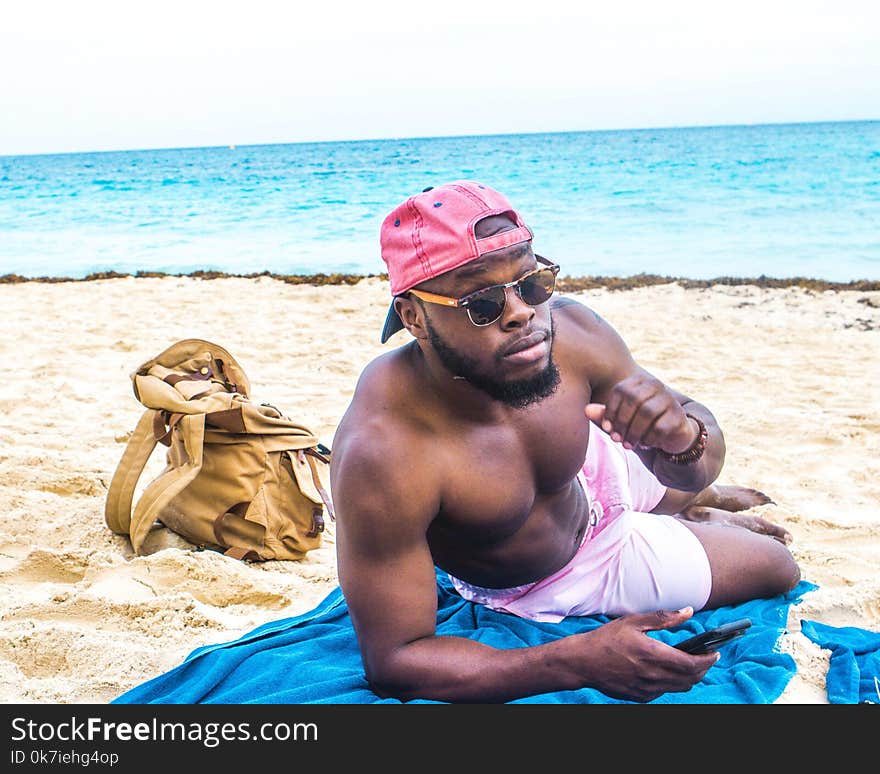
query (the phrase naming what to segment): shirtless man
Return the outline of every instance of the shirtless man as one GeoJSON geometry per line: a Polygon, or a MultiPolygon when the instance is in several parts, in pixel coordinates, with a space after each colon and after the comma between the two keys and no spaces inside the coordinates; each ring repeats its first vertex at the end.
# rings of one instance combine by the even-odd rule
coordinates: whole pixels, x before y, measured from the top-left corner
{"type": "Polygon", "coordinates": [[[784,530],[764,520],[732,512],[766,500],[753,490],[714,487],[724,460],[725,442],[714,416],[704,405],[668,386],[639,366],[616,331],[581,302],[552,296],[558,267],[533,252],[531,231],[504,195],[480,183],[458,181],[411,196],[384,219],[380,239],[393,297],[381,341],[405,327],[413,339],[367,364],[333,440],[331,483],[337,518],[338,575],[359,642],[367,680],[378,695],[455,702],[500,702],[552,691],[593,687],[610,696],[644,703],[666,692],[688,691],[717,660],[717,654],[690,656],[644,633],[681,625],[696,611],[788,592],[801,578],[784,530]],[[436,565],[466,599],[533,620],[558,621],[568,615],[606,614],[615,618],[594,630],[531,647],[501,650],[466,638],[436,636],[436,565]]]}

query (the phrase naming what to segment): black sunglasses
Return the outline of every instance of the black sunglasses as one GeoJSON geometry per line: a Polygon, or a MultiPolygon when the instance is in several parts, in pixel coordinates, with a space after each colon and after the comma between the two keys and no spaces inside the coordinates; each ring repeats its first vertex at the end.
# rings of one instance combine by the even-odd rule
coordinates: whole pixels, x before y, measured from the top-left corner
{"type": "Polygon", "coordinates": [[[519,297],[529,306],[537,306],[548,301],[554,292],[557,277],[560,267],[537,254],[536,258],[545,268],[537,268],[528,272],[516,280],[479,289],[460,298],[454,298],[412,289],[409,293],[427,302],[466,309],[470,320],[475,326],[482,327],[492,324],[500,318],[505,308],[507,288],[514,287],[519,297]]]}

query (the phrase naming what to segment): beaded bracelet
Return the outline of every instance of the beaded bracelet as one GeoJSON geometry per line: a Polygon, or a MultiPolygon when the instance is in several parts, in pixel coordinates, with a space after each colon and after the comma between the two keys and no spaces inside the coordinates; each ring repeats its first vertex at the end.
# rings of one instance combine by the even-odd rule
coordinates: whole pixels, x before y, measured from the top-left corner
{"type": "Polygon", "coordinates": [[[686,450],[680,453],[673,454],[657,448],[657,453],[664,459],[675,464],[685,465],[694,463],[701,458],[706,448],[708,437],[708,432],[704,423],[697,417],[687,412],[686,416],[693,420],[698,424],[699,430],[698,436],[692,445],[686,450]]]}

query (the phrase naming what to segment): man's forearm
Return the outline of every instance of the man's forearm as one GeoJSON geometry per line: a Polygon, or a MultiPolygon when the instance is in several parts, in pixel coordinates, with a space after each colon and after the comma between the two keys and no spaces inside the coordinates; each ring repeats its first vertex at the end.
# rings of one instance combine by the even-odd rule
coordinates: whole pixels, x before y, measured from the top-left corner
{"type": "Polygon", "coordinates": [[[374,692],[404,700],[423,699],[448,702],[501,703],[528,696],[583,687],[583,680],[575,675],[570,667],[572,659],[566,656],[577,643],[581,659],[589,646],[587,642],[577,642],[583,635],[573,635],[536,646],[506,649],[498,649],[470,639],[450,636],[428,637],[404,646],[387,662],[382,674],[368,677],[374,692]]]}
{"type": "Polygon", "coordinates": [[[690,401],[682,404],[682,408],[688,413],[700,419],[706,428],[707,434],[705,449],[699,459],[690,463],[673,462],[655,449],[636,449],[637,453],[644,463],[665,486],[678,490],[697,492],[712,484],[719,477],[725,458],[726,446],[723,434],[711,412],[700,403],[690,401]]]}

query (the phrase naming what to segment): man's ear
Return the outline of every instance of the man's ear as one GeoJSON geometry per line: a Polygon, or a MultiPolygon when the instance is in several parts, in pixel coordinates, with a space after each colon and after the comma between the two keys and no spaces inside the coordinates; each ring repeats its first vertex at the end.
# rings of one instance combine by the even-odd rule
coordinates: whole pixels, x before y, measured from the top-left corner
{"type": "Polygon", "coordinates": [[[394,302],[396,310],[404,326],[414,338],[425,340],[428,338],[427,330],[424,319],[424,309],[411,298],[403,297],[398,297],[394,302]]]}

